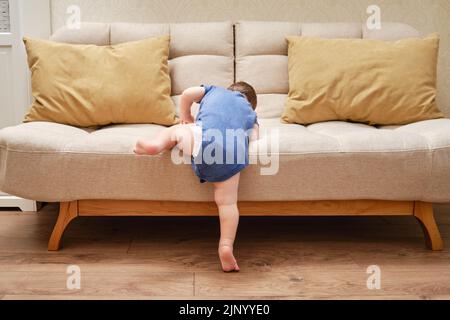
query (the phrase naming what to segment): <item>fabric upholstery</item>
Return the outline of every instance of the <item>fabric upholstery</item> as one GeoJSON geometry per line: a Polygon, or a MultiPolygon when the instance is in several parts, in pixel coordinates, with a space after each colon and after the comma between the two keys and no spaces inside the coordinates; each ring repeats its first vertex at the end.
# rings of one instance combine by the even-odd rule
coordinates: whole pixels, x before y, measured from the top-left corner
{"type": "Polygon", "coordinates": [[[332,39],[288,36],[289,50],[288,64],[289,72],[289,95],[282,118],[284,122],[290,123],[309,124],[334,120],[351,121],[376,125],[405,124],[444,117],[437,106],[436,99],[437,63],[439,47],[439,39],[437,35],[431,35],[423,39],[417,38],[402,39],[394,42],[364,39],[332,39]]]}
{"type": "MultiPolygon", "coordinates": [[[[260,90],[258,111],[262,139],[251,145],[251,160],[255,159],[255,148],[264,146],[266,141],[278,133],[280,144],[278,150],[272,150],[280,157],[278,174],[264,176],[260,171],[264,164],[253,164],[243,172],[240,187],[240,200],[260,201],[377,199],[382,200],[418,200],[434,202],[450,202],[450,119],[430,120],[402,126],[371,127],[366,125],[341,122],[329,122],[305,126],[279,123],[288,90],[287,86],[280,89],[280,83],[273,83],[272,78],[287,79],[287,46],[285,35],[302,35],[300,23],[240,22],[236,27],[236,76],[238,80],[256,80],[246,66],[272,65],[271,57],[278,61],[284,59],[285,63],[264,75],[260,90]],[[254,63],[246,62],[258,56],[268,57],[254,63]]],[[[164,128],[157,125],[115,125],[102,128],[83,129],[52,123],[34,122],[0,130],[0,190],[31,199],[51,201],[66,201],[84,199],[124,199],[213,201],[213,188],[209,184],[201,185],[189,165],[173,165],[169,153],[153,157],[138,157],[131,153],[135,142],[140,137],[152,137],[164,128]]],[[[170,33],[170,25],[158,25],[102,24],[98,35],[88,32],[73,34],[58,32],[54,35],[66,41],[99,42],[111,39],[115,43],[170,33]]],[[[196,55],[200,52],[176,53],[176,59],[191,56],[201,62],[207,57],[217,56],[223,62],[204,69],[196,76],[196,66],[181,75],[191,74],[193,84],[200,81],[213,84],[212,74],[225,83],[233,82],[233,47],[216,55],[196,55]]],[[[387,40],[407,37],[418,32],[404,25],[383,23],[383,30],[367,32],[360,26],[363,37],[387,40]]],[[[205,40],[218,48],[228,48],[233,39],[231,24],[223,23],[225,35],[208,33],[208,25],[204,25],[205,40]]],[[[172,98],[178,106],[180,90],[192,83],[181,77],[176,60],[172,67],[174,88],[178,87],[172,98]]],[[[357,29],[350,27],[338,27],[341,33],[333,36],[358,38],[357,29]]],[[[331,28],[322,24],[312,24],[306,28],[308,33],[321,33],[325,38],[327,33],[319,31],[331,28]]]]}
{"type": "MultiPolygon", "coordinates": [[[[288,94],[289,89],[288,66],[288,48],[286,36],[301,36],[331,38],[362,38],[384,40],[397,40],[410,37],[417,37],[421,34],[410,26],[404,24],[384,22],[382,30],[367,30],[366,25],[351,23],[308,23],[239,21],[235,26],[236,48],[236,81],[245,81],[253,85],[257,91],[259,100],[262,100],[265,94],[288,94]]],[[[260,114],[260,118],[269,115],[274,118],[280,118],[284,109],[278,109],[277,113],[273,112],[260,114]]]]}
{"type": "MultiPolygon", "coordinates": [[[[279,171],[277,175],[260,175],[261,163],[252,165],[243,172],[240,188],[240,199],[244,201],[335,200],[368,199],[395,200],[418,200],[434,202],[450,202],[450,119],[431,120],[408,125],[377,128],[361,124],[334,122],[321,123],[308,126],[281,124],[278,119],[260,119],[261,139],[257,144],[263,144],[276,132],[269,129],[277,129],[280,140],[279,151],[269,148],[270,152],[279,153],[279,171]]],[[[176,165],[171,161],[170,153],[152,157],[137,157],[132,152],[134,144],[139,137],[152,137],[164,128],[156,125],[115,125],[96,130],[81,129],[56,123],[35,122],[20,125],[0,131],[0,189],[11,194],[42,201],[66,201],[78,199],[134,199],[159,200],[213,201],[212,185],[201,185],[188,164],[176,165]]],[[[255,143],[251,148],[251,161],[255,161],[255,143]]]]}
{"type": "Polygon", "coordinates": [[[366,25],[363,25],[363,38],[368,39],[374,39],[388,41],[395,41],[407,38],[416,38],[422,35],[414,28],[406,24],[401,23],[383,22],[381,29],[369,30],[366,25]]]}
{"type": "Polygon", "coordinates": [[[210,83],[221,86],[230,86],[234,81],[234,60],[233,27],[232,22],[218,22],[216,23],[190,23],[156,24],[120,23],[105,24],[95,23],[82,23],[80,30],[72,30],[65,28],[56,31],[51,40],[60,42],[92,44],[100,45],[117,44],[158,36],[167,35],[171,36],[169,62],[172,85],[172,95],[180,95],[186,88],[210,83]]]}
{"type": "Polygon", "coordinates": [[[110,44],[114,45],[127,42],[141,40],[147,38],[162,36],[170,34],[170,29],[168,24],[150,24],[128,23],[113,23],[109,26],[110,28],[110,44]]]}
{"type": "Polygon", "coordinates": [[[169,38],[168,35],[110,46],[77,45],[34,39],[25,39],[32,82],[32,89],[35,100],[25,118],[25,122],[36,121],[49,121],[83,127],[124,123],[154,123],[168,126],[177,123],[174,104],[170,98],[171,90],[168,61],[169,51],[169,38]]]}
{"type": "MultiPolygon", "coordinates": [[[[96,23],[82,23],[80,29],[64,27],[55,31],[55,33],[51,36],[50,40],[57,42],[76,44],[91,44],[101,46],[105,46],[110,44],[110,27],[108,24],[96,23]]],[[[140,40],[139,38],[134,40],[140,40]]]]}
{"type": "Polygon", "coordinates": [[[362,38],[362,31],[361,24],[355,23],[303,23],[301,27],[302,29],[302,36],[308,37],[333,38],[347,39],[358,38],[362,38]]]}

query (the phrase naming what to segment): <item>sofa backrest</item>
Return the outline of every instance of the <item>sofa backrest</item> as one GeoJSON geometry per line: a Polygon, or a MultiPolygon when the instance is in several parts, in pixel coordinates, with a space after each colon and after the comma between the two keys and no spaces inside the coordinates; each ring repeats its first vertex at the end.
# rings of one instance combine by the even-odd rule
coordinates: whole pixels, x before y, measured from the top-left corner
{"type": "Polygon", "coordinates": [[[358,23],[306,23],[241,21],[236,23],[234,31],[232,22],[203,23],[149,24],[117,23],[106,24],[102,23],[83,23],[80,30],[63,28],[56,31],[50,40],[69,43],[105,45],[122,43],[160,35],[171,35],[170,66],[172,82],[172,94],[177,105],[179,96],[185,88],[202,84],[213,84],[226,87],[235,81],[246,81],[254,86],[258,94],[258,106],[257,110],[259,118],[277,118],[281,116],[288,91],[287,45],[286,36],[293,35],[334,38],[359,38],[384,40],[388,41],[420,36],[419,32],[411,26],[399,23],[384,23],[381,30],[368,30],[365,25],[358,23]]]}
{"type": "Polygon", "coordinates": [[[381,30],[368,30],[365,25],[357,23],[304,23],[243,21],[237,23],[235,27],[236,73],[236,81],[246,81],[254,86],[258,94],[258,117],[263,118],[279,118],[283,111],[285,100],[289,90],[288,75],[288,47],[285,38],[290,35],[329,38],[359,38],[388,40],[396,40],[409,37],[416,37],[420,36],[419,32],[408,25],[397,23],[384,23],[381,30]]]}
{"type": "Polygon", "coordinates": [[[193,23],[159,24],[114,23],[110,24],[96,23],[83,23],[80,29],[73,29],[63,28],[56,31],[50,39],[54,41],[78,44],[111,45],[163,35],[170,35],[171,39],[169,62],[172,82],[172,94],[175,100],[186,88],[203,84],[215,84],[221,86],[228,86],[234,82],[234,61],[233,26],[231,22],[219,22],[217,23],[193,23]]]}

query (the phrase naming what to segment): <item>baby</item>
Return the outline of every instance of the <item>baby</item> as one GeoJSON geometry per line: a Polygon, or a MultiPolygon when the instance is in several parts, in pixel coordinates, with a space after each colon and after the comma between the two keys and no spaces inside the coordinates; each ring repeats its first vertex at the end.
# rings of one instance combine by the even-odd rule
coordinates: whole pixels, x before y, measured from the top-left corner
{"type": "Polygon", "coordinates": [[[180,112],[181,124],[163,130],[153,139],[148,141],[141,138],[136,144],[135,153],[139,155],[155,155],[177,146],[184,155],[190,156],[193,170],[202,183],[209,182],[214,184],[214,195],[220,218],[220,238],[218,251],[223,271],[228,272],[239,271],[239,267],[233,253],[233,247],[239,220],[239,213],[237,205],[240,174],[249,164],[248,150],[250,141],[257,140],[259,133],[259,127],[255,110],[257,105],[257,98],[256,93],[252,86],[244,82],[239,82],[234,84],[227,89],[214,86],[191,87],[183,92],[180,103],[180,112]],[[191,108],[194,102],[201,104],[195,121],[191,114],[191,108]]]}

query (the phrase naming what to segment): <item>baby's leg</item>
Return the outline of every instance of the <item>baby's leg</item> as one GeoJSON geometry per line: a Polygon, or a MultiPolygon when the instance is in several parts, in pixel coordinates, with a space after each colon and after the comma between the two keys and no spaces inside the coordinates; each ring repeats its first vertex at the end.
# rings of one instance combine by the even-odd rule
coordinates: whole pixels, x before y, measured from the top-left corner
{"type": "Polygon", "coordinates": [[[216,183],[214,184],[215,190],[215,201],[219,209],[220,223],[220,232],[221,232],[218,252],[222,265],[222,269],[226,272],[239,271],[239,267],[233,254],[233,247],[239,220],[239,213],[237,205],[239,180],[241,174],[238,174],[224,182],[216,183]]]}
{"type": "Polygon", "coordinates": [[[190,128],[191,124],[189,125],[176,125],[165,129],[158,133],[158,135],[153,139],[149,140],[143,139],[139,139],[136,144],[134,152],[140,155],[155,155],[160,153],[166,150],[170,150],[178,145],[178,146],[183,152],[185,154],[189,156],[192,154],[193,142],[193,136],[192,131],[190,128]]]}

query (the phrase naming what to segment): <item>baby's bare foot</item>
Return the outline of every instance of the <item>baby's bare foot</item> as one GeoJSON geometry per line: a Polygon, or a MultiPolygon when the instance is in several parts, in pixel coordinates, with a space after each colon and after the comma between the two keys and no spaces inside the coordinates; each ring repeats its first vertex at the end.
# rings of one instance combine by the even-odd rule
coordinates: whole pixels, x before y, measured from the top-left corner
{"type": "Polygon", "coordinates": [[[240,269],[235,258],[233,254],[233,247],[228,245],[220,245],[218,251],[221,262],[222,268],[224,272],[230,272],[239,271],[240,269]]]}
{"type": "Polygon", "coordinates": [[[151,142],[147,142],[146,140],[140,139],[139,139],[136,144],[134,151],[136,154],[141,155],[155,155],[161,152],[161,149],[159,145],[151,142]]]}

